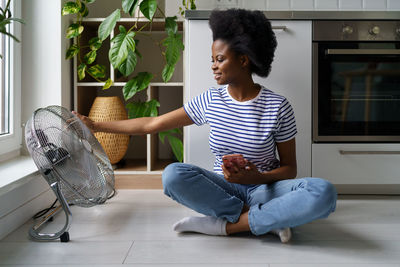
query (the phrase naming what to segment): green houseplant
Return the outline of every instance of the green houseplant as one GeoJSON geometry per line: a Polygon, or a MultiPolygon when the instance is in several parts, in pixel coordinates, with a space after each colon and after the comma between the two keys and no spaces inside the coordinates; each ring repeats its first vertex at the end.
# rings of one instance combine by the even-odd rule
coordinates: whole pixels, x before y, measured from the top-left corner
{"type": "MultiPolygon", "coordinates": [[[[61,15],[75,15],[74,20],[67,29],[66,38],[74,40],[66,52],[66,59],[77,58],[78,62],[77,72],[79,81],[83,79],[88,75],[98,82],[104,83],[103,90],[111,87],[113,82],[106,74],[106,66],[96,63],[97,52],[113,31],[119,33],[111,39],[111,45],[107,55],[113,69],[122,77],[127,77],[134,72],[136,66],[140,60],[144,60],[138,50],[139,42],[134,37],[142,33],[144,27],[152,28],[153,19],[157,9],[164,19],[167,37],[158,44],[165,61],[165,65],[162,72],[162,80],[167,83],[171,78],[184,47],[182,37],[178,32],[177,17],[166,17],[156,0],[121,0],[122,11],[134,18],[139,17],[139,10],[148,21],[140,28],[136,22],[128,30],[122,25],[117,26],[119,31],[115,31],[117,24],[121,17],[121,9],[115,9],[98,27],[97,36],[90,39],[88,44],[82,44],[80,38],[84,30],[83,19],[89,14],[89,6],[96,0],[77,0],[66,2],[63,6],[61,15]],[[82,48],[90,48],[89,52],[82,54],[82,48]]],[[[128,81],[122,90],[125,101],[129,100],[137,93],[147,88],[154,76],[151,72],[141,72],[128,81]]],[[[159,102],[154,99],[144,102],[131,102],[126,105],[129,118],[145,117],[158,115],[159,102]]],[[[183,162],[183,143],[176,135],[182,134],[179,128],[159,133],[159,137],[163,143],[167,139],[177,160],[183,162]]],[[[195,0],[183,0],[179,11],[182,15],[186,9],[196,9],[195,0]]]]}
{"type": "MultiPolygon", "coordinates": [[[[1,33],[12,38],[13,39],[17,42],[20,42],[20,40],[15,36],[9,32],[8,31],[8,25],[12,23],[14,21],[24,24],[24,21],[21,19],[17,18],[13,18],[12,16],[10,4],[11,4],[11,0],[8,0],[6,5],[4,8],[0,7],[0,33],[1,33]]],[[[2,55],[0,55],[0,58],[2,58],[2,55]]]]}

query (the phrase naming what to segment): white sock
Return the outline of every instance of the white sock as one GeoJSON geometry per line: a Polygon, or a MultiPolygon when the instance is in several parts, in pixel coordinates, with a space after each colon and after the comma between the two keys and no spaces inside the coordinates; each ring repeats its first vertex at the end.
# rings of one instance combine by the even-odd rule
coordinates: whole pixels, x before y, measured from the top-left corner
{"type": "Polygon", "coordinates": [[[226,230],[226,225],[227,221],[223,219],[209,216],[201,217],[197,217],[193,216],[191,217],[186,217],[177,222],[173,225],[173,229],[178,232],[196,232],[205,234],[210,235],[227,235],[226,230]]]}
{"type": "Polygon", "coordinates": [[[290,228],[281,228],[283,229],[279,229],[271,230],[270,232],[280,237],[281,242],[283,243],[287,243],[291,238],[291,232],[290,228]]]}

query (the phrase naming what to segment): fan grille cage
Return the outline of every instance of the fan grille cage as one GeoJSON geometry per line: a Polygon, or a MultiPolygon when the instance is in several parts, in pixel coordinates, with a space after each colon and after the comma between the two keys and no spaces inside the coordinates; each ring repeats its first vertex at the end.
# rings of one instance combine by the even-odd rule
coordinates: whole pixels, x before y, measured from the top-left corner
{"type": "Polygon", "coordinates": [[[25,136],[27,147],[35,163],[42,174],[50,185],[53,181],[52,179],[59,181],[61,191],[68,203],[88,207],[102,203],[111,195],[114,189],[114,176],[112,168],[107,156],[98,141],[86,126],[74,115],[68,110],[59,106],[50,106],[35,111],[32,117],[25,126],[25,136]]]}

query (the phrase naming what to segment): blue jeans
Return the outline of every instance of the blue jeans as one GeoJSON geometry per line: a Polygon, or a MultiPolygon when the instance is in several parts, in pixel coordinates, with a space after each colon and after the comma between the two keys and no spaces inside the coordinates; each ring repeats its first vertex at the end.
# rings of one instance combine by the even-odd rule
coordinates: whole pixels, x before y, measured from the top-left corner
{"type": "Polygon", "coordinates": [[[337,194],[333,185],[327,181],[319,178],[307,178],[283,180],[271,184],[253,185],[244,185],[226,182],[223,175],[215,173],[193,165],[184,163],[173,163],[166,167],[162,175],[164,193],[176,201],[202,214],[222,218],[232,223],[237,222],[245,204],[250,207],[248,219],[251,232],[255,235],[261,235],[275,229],[298,226],[327,216],[335,210],[337,194]]]}

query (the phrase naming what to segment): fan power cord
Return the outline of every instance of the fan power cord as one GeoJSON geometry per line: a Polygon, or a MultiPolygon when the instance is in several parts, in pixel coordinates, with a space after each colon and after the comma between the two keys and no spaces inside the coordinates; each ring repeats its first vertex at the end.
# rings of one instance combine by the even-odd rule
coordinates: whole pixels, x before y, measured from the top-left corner
{"type": "MultiPolygon", "coordinates": [[[[51,205],[50,207],[42,210],[33,215],[32,219],[37,219],[43,216],[53,209],[56,208],[55,205],[57,203],[58,199],[56,199],[51,205]]],[[[113,192],[106,198],[109,199],[110,199],[115,196],[116,192],[115,188],[113,188],[113,192]]],[[[69,206],[73,206],[74,204],[70,203],[69,206]]]]}
{"type": "Polygon", "coordinates": [[[56,199],[49,208],[44,209],[36,213],[33,217],[33,219],[37,219],[43,216],[53,209],[55,208],[55,204],[57,203],[58,199],[56,199]]]}

